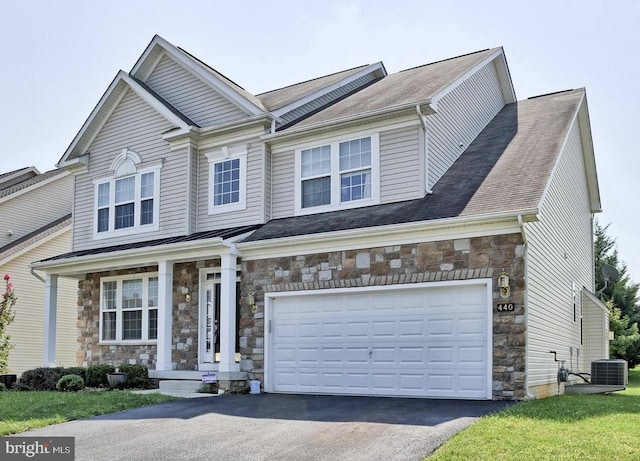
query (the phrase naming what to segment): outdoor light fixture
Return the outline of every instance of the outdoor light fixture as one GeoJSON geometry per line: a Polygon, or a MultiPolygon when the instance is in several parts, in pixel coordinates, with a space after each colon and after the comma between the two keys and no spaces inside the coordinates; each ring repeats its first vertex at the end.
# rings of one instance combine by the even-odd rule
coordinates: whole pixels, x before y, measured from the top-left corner
{"type": "Polygon", "coordinates": [[[247,299],[247,303],[253,313],[257,311],[257,305],[255,301],[255,297],[254,296],[253,291],[251,291],[248,296],[247,299]]]}
{"type": "Polygon", "coordinates": [[[181,290],[182,294],[187,302],[188,302],[191,300],[191,296],[190,291],[186,283],[185,284],[181,290]]]}
{"type": "Polygon", "coordinates": [[[503,270],[501,274],[498,278],[498,285],[500,292],[500,297],[503,298],[508,298],[510,295],[510,288],[509,283],[510,281],[508,276],[504,270],[503,270]]]}

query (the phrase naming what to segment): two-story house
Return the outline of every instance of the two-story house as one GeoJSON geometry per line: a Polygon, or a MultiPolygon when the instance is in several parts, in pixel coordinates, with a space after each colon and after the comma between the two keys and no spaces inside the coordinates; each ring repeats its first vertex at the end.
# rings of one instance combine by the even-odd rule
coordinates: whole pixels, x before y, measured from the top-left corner
{"type": "MultiPolygon", "coordinates": [[[[9,354],[9,368],[12,374],[19,374],[28,369],[41,366],[43,353],[48,337],[44,337],[44,277],[37,272],[30,270],[29,265],[32,261],[48,258],[71,250],[71,215],[73,192],[73,177],[69,172],[62,170],[53,170],[41,174],[35,167],[27,167],[0,174],[0,275],[9,274],[19,301],[14,309],[15,319],[8,329],[14,347],[9,354]]],[[[50,319],[50,324],[57,327],[57,334],[50,339],[57,342],[56,354],[51,356],[51,364],[73,366],[76,362],[77,281],[63,278],[60,283],[59,297],[60,301],[57,316],[50,319]]]]}
{"type": "Polygon", "coordinates": [[[557,393],[557,366],[548,350],[554,350],[575,369],[586,370],[590,361],[608,357],[608,323],[606,308],[593,296],[592,218],[601,206],[584,88],[517,101],[502,48],[490,49],[390,74],[381,63],[365,65],[255,96],[185,51],[156,35],[130,72],[119,72],[58,163],[74,174],[73,251],[31,265],[47,274],[47,316],[56,312],[56,286],[62,278],[78,278],[81,364],[134,362],[149,365],[153,377],[164,379],[198,379],[204,371],[215,371],[223,389],[243,387],[249,379],[259,379],[268,392],[315,393],[485,399],[519,399],[557,393]]]}

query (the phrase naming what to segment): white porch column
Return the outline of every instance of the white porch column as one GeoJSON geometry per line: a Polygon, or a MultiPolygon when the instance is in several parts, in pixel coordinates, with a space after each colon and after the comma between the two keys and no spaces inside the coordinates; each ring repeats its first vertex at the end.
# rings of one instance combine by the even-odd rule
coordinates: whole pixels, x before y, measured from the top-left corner
{"type": "Polygon", "coordinates": [[[220,286],[221,292],[220,307],[220,357],[219,372],[232,372],[239,371],[239,366],[235,361],[236,317],[236,276],[237,256],[234,254],[221,254],[221,282],[220,286]]]}
{"type": "Polygon", "coordinates": [[[43,367],[56,366],[55,360],[56,356],[56,327],[57,305],[58,279],[58,275],[47,274],[45,281],[44,317],[44,340],[43,367]]]}
{"type": "Polygon", "coordinates": [[[173,299],[173,263],[169,261],[158,261],[158,331],[157,347],[156,370],[172,370],[172,351],[171,347],[172,341],[172,321],[173,299]]]}

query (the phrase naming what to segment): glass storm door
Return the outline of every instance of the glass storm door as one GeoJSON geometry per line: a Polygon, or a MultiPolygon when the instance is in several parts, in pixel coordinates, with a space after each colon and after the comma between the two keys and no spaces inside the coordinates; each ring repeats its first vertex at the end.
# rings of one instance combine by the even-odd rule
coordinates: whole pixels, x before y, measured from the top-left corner
{"type": "Polygon", "coordinates": [[[199,325],[200,325],[200,352],[199,363],[214,363],[218,331],[218,322],[216,314],[219,312],[219,297],[217,288],[220,286],[208,281],[203,284],[202,290],[203,296],[201,301],[199,325]]]}

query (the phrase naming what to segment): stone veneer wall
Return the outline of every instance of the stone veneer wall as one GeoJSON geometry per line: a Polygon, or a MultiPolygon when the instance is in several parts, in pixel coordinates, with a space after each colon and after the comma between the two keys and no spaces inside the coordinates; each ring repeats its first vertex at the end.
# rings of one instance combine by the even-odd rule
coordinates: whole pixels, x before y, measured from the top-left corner
{"type": "Polygon", "coordinates": [[[249,378],[264,380],[264,292],[276,292],[369,286],[483,278],[493,278],[493,306],[499,300],[497,278],[504,268],[511,279],[511,297],[506,301],[516,304],[513,313],[498,313],[493,307],[493,399],[525,399],[524,249],[522,236],[518,234],[503,235],[343,251],[246,261],[242,261],[242,296],[253,291],[259,308],[254,315],[243,301],[241,309],[240,335],[241,370],[249,372],[249,378]]]}
{"type": "MultiPolygon", "coordinates": [[[[100,295],[100,278],[105,277],[158,271],[156,266],[87,274],[84,280],[79,281],[80,296],[77,321],[79,349],[76,355],[78,362],[85,366],[102,363],[117,366],[124,362],[135,364],[144,364],[151,369],[155,368],[157,353],[156,344],[124,345],[99,345],[100,295]]],[[[173,292],[172,357],[173,368],[180,370],[196,370],[198,362],[198,301],[199,269],[203,267],[212,267],[219,266],[219,260],[209,260],[205,262],[174,264],[173,292]],[[190,302],[186,300],[182,292],[183,286],[188,286],[191,296],[190,302]]]]}
{"type": "Polygon", "coordinates": [[[87,274],[84,280],[79,281],[78,318],[77,322],[79,347],[76,355],[78,363],[85,367],[96,364],[109,364],[116,367],[125,362],[133,364],[143,364],[149,367],[155,366],[157,351],[156,344],[125,345],[99,345],[100,323],[100,277],[106,277],[137,273],[153,272],[157,271],[157,266],[148,267],[126,270],[120,270],[87,274]]]}

